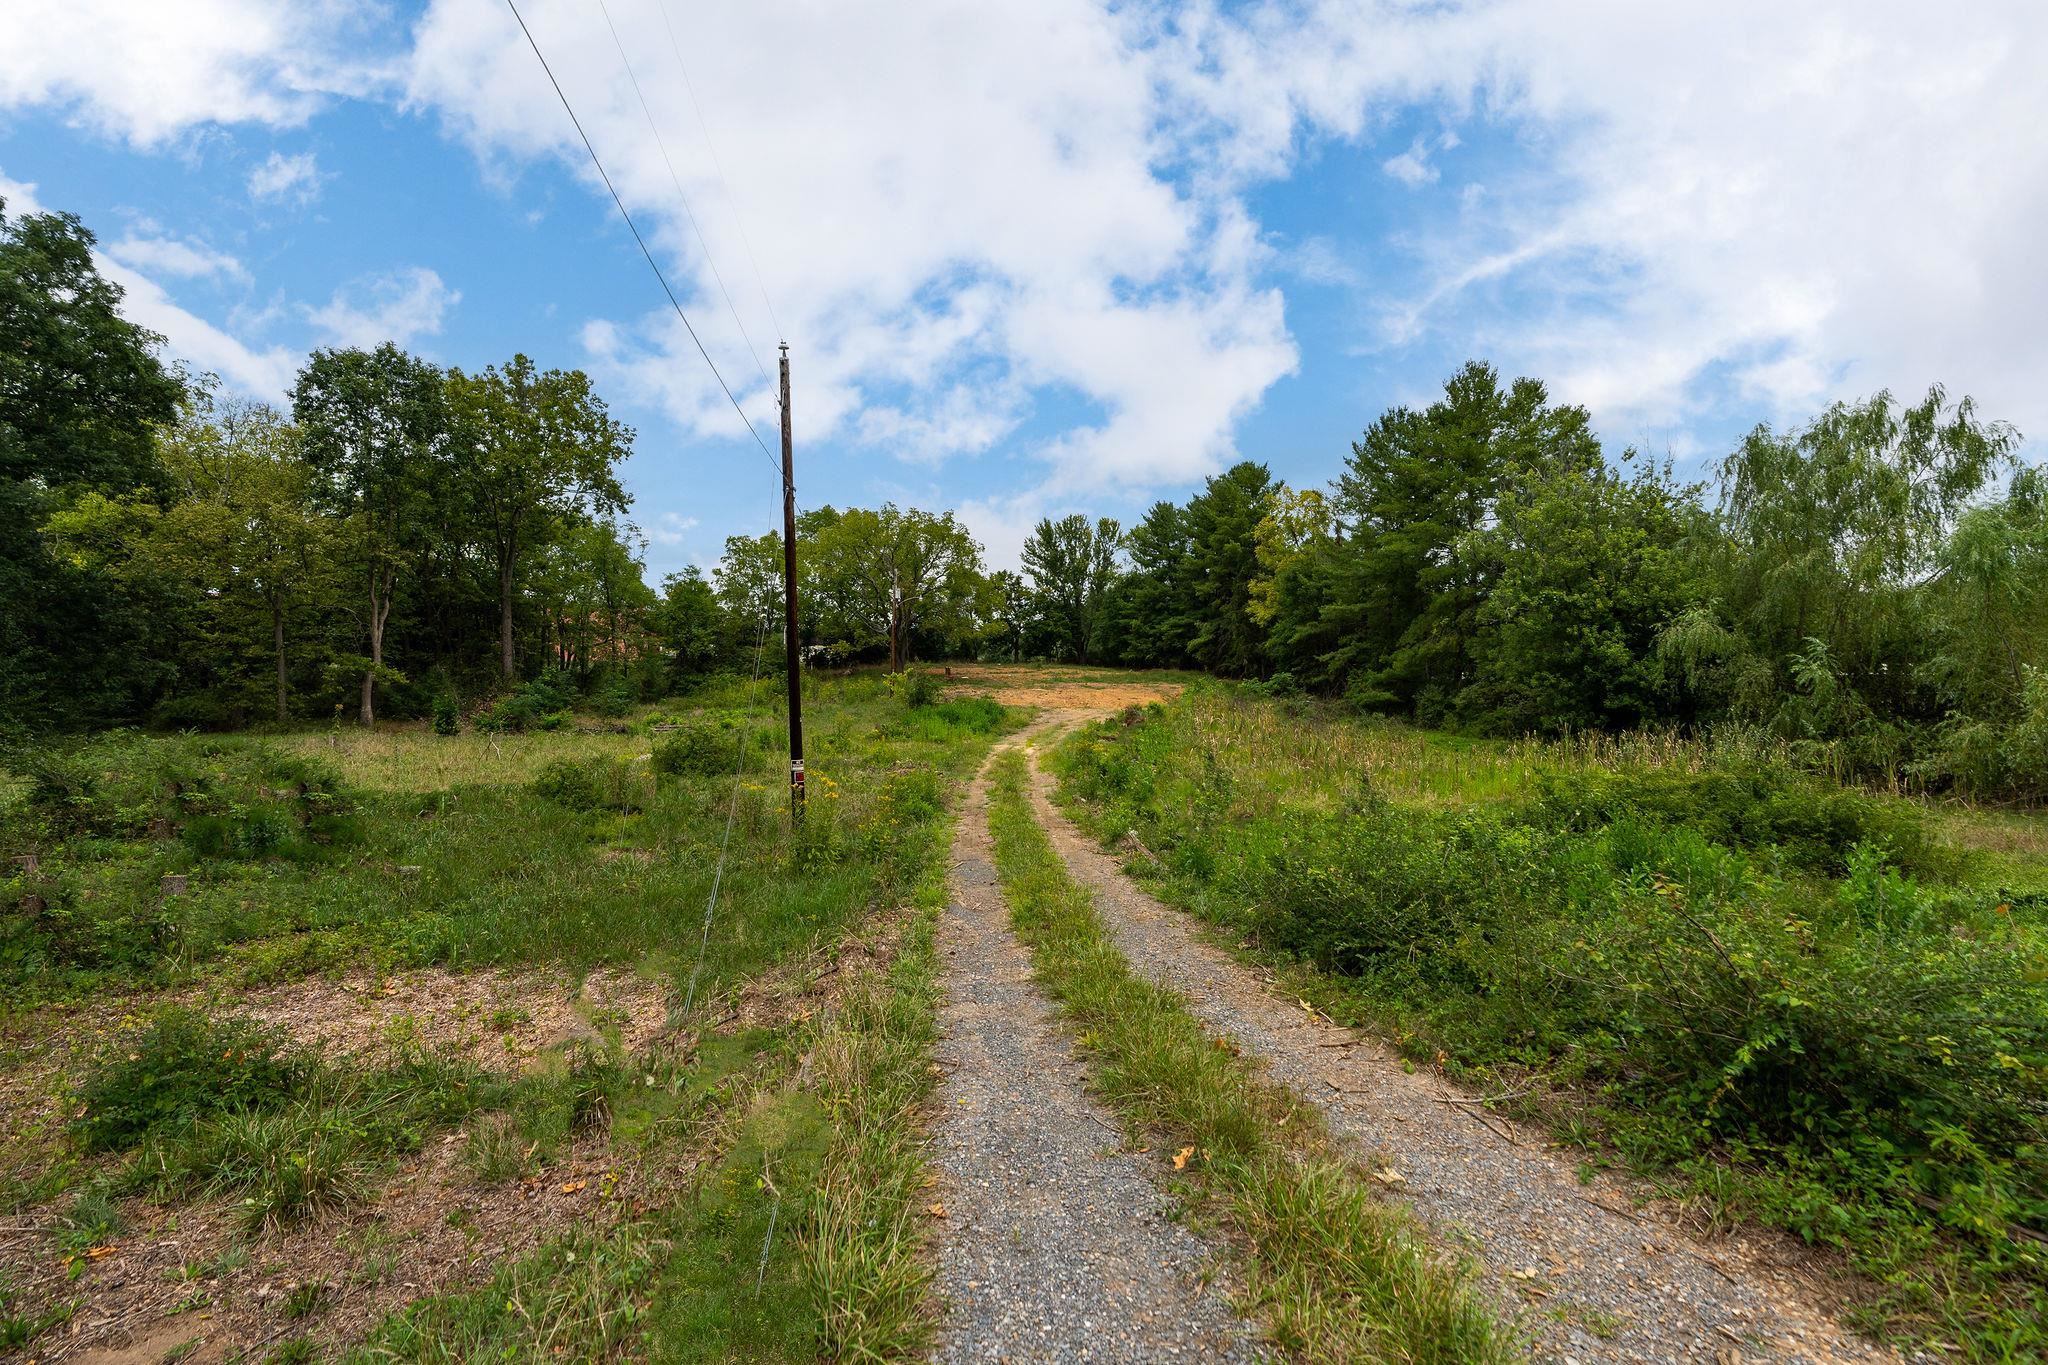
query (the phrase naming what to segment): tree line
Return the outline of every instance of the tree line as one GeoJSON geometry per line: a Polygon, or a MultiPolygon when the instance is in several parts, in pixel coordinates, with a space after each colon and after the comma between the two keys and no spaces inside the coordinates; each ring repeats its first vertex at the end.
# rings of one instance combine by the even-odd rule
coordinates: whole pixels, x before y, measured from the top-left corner
{"type": "Polygon", "coordinates": [[[2048,471],[2018,461],[2019,434],[1937,387],[1910,404],[1885,393],[1831,408],[1790,432],[1757,426],[1700,482],[1677,482],[1669,466],[1628,451],[1609,462],[1582,407],[1552,403],[1542,383],[1468,363],[1425,409],[1391,408],[1365,431],[1329,487],[1292,489],[1249,461],[1214,477],[1187,503],[1158,502],[1121,541],[1129,565],[1101,590],[1091,611],[1089,650],[1102,661],[1198,668],[1341,697],[1360,710],[1486,735],[1659,727],[1746,726],[1794,745],[1841,776],[1992,795],[2048,796],[2048,471]]]}
{"type": "MultiPolygon", "coordinates": [[[[977,542],[952,513],[895,507],[807,509],[798,519],[805,657],[829,664],[972,657],[1195,668],[1342,699],[1357,710],[1488,735],[1740,724],[1805,747],[1844,775],[2008,795],[2048,796],[2048,474],[2018,461],[2018,434],[1937,388],[1910,404],[1881,393],[1784,432],[1759,425],[1698,483],[1630,450],[1609,461],[1583,408],[1553,403],[1542,383],[1469,363],[1426,408],[1392,408],[1367,427],[1329,486],[1292,488],[1252,461],[1225,470],[1184,503],[1158,502],[1132,527],[1076,515],[1037,524],[1015,570],[988,571],[977,542]]],[[[0,713],[16,726],[59,727],[137,720],[213,728],[273,717],[423,715],[437,698],[476,703],[538,674],[626,701],[662,695],[712,671],[780,666],[780,534],[729,537],[717,565],[648,584],[617,470],[634,440],[579,371],[540,370],[522,355],[470,375],[387,346],[314,351],[283,408],[232,401],[159,360],[160,339],[119,317],[119,289],[94,269],[91,234],[69,214],[7,218],[0,208],[0,713]]]]}

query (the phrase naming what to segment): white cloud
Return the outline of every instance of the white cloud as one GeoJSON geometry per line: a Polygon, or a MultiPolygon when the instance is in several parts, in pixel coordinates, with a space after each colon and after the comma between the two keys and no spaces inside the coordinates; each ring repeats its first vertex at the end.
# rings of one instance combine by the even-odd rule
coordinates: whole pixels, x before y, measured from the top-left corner
{"type": "Polygon", "coordinates": [[[152,279],[113,261],[101,260],[106,274],[124,287],[123,314],[166,337],[172,353],[203,371],[215,373],[236,389],[251,396],[275,401],[283,397],[291,387],[299,358],[284,347],[255,348],[176,304],[164,289],[152,279]]]}
{"type": "MultiPolygon", "coordinates": [[[[1763,403],[1767,416],[1797,416],[1836,396],[1890,386],[1912,393],[1939,378],[2034,431],[2048,426],[2048,393],[2037,382],[2048,362],[2048,280],[2035,241],[2048,207],[2048,90],[2035,69],[2048,41],[2048,9],[2027,0],[1986,0],[1928,25],[1925,7],[1900,0],[1834,0],[1643,5],[1626,0],[1501,0],[1494,4],[1420,7],[1389,0],[1290,0],[1229,17],[1205,9],[1183,27],[1188,56],[1169,81],[1190,112],[1218,129],[1234,166],[1283,166],[1302,131],[1357,138],[1395,111],[1433,107],[1451,124],[1485,125],[1518,139],[1527,163],[1464,199],[1464,219],[1425,240],[1422,283],[1386,316],[1392,345],[1432,332],[1487,346],[1504,365],[1552,378],[1553,389],[1623,423],[1680,424],[1731,398],[1763,403]]],[[[1428,178],[1417,146],[1386,164],[1396,178],[1428,178]]]]}
{"type": "Polygon", "coordinates": [[[144,235],[140,232],[133,232],[103,248],[106,254],[137,271],[183,278],[219,277],[240,282],[249,281],[249,272],[235,256],[189,240],[163,235],[144,235]]]}
{"type": "MultiPolygon", "coordinates": [[[[1224,182],[1169,176],[1164,165],[1189,152],[1162,123],[1155,65],[1163,56],[1147,15],[1112,12],[1088,0],[1047,0],[1034,6],[806,7],[800,16],[752,7],[671,8],[686,52],[717,52],[689,72],[731,182],[720,180],[656,8],[618,5],[612,12],[728,287],[758,344],[775,334],[747,260],[757,259],[790,343],[806,437],[836,432],[918,462],[978,451],[1011,436],[1037,402],[1076,399],[1091,418],[1039,449],[1060,485],[1194,479],[1231,452],[1231,426],[1295,360],[1276,292],[1258,287],[1259,235],[1224,182]]],[[[524,13],[628,204],[689,290],[692,320],[750,412],[772,418],[769,388],[719,295],[608,33],[576,0],[535,0],[524,13]]],[[[523,38],[490,0],[436,0],[420,24],[409,93],[500,174],[535,156],[556,156],[594,185],[583,151],[523,38]]],[[[671,315],[609,320],[584,332],[601,379],[662,406],[700,434],[735,435],[740,426],[671,315]]],[[[583,211],[597,224],[610,210],[597,199],[583,211]]]]}
{"type": "Polygon", "coordinates": [[[1440,173],[1428,160],[1428,149],[1419,137],[1411,145],[1409,149],[1382,162],[1382,170],[1391,177],[1411,187],[1437,182],[1440,173]]]}
{"type": "MultiPolygon", "coordinates": [[[[103,275],[124,289],[119,311],[130,320],[164,337],[171,357],[220,376],[228,385],[251,397],[274,400],[281,398],[292,384],[296,362],[292,354],[281,347],[256,349],[176,304],[160,284],[143,271],[147,264],[129,252],[125,260],[111,249],[96,252],[96,262],[103,275]]],[[[46,211],[33,184],[14,181],[0,174],[0,194],[10,218],[46,211]]],[[[202,248],[187,247],[194,259],[207,259],[202,248]]]]}
{"type": "Polygon", "coordinates": [[[247,181],[251,197],[260,202],[288,202],[301,206],[311,203],[319,197],[325,176],[319,171],[315,153],[308,151],[287,156],[273,149],[266,161],[252,170],[247,181]]]}
{"type": "Polygon", "coordinates": [[[663,513],[653,525],[642,529],[647,542],[666,547],[675,547],[683,544],[688,533],[700,524],[698,518],[671,511],[663,513]]]}
{"type": "Polygon", "coordinates": [[[203,3],[140,3],[136,0],[12,0],[0,49],[0,107],[51,105],[68,108],[80,125],[151,148],[176,137],[194,125],[252,123],[284,127],[301,123],[331,94],[360,92],[377,86],[390,59],[373,40],[379,13],[327,0],[207,0],[203,3]]]}
{"type": "MultiPolygon", "coordinates": [[[[2048,44],[2048,9],[2031,0],[1984,0],[1931,22],[1908,0],[1718,0],[1645,6],[1633,0],[1267,0],[1246,4],[1042,0],[1035,5],[687,6],[651,1],[612,7],[681,178],[765,366],[776,331],[747,260],[758,260],[795,355],[799,426],[927,463],[1016,441],[1051,412],[1080,414],[1037,446],[1045,505],[1092,490],[1186,483],[1233,456],[1233,427],[1297,361],[1274,278],[1354,279],[1380,223],[1315,222],[1332,244],[1272,254],[1247,196],[1329,138],[1365,144],[1422,118],[1438,129],[1381,161],[1390,202],[1456,210],[1400,237],[1415,259],[1371,300],[1378,344],[1479,350],[1617,422],[1673,432],[1719,405],[1793,416],[1839,394],[1943,380],[2032,431],[2048,430],[2048,279],[2034,242],[2048,206],[2048,88],[2033,69],[2048,44]],[[676,20],[697,93],[731,183],[717,174],[662,16],[676,20]],[[1460,146],[1487,182],[1449,187],[1460,146]]],[[[439,118],[516,201],[507,219],[536,208],[518,174],[535,159],[559,158],[596,192],[546,205],[603,233],[619,231],[548,84],[498,0],[431,0],[393,61],[389,11],[326,0],[218,0],[152,7],[116,0],[26,0],[0,52],[0,106],[56,105],[84,125],[152,147],[209,122],[295,126],[337,91],[392,98],[439,118]]],[[[771,418],[770,389],[721,300],[607,32],[583,0],[530,0],[526,16],[743,404],[771,418]]],[[[583,333],[599,377],[703,434],[735,435],[739,425],[671,313],[594,321],[583,333]]],[[[337,339],[431,334],[455,296],[429,271],[348,289],[309,316],[337,339]]],[[[126,250],[130,269],[222,279],[201,244],[126,250]]]]}
{"type": "Polygon", "coordinates": [[[460,302],[461,294],[447,286],[435,271],[420,266],[362,278],[335,292],[327,305],[304,309],[304,316],[335,346],[373,347],[388,340],[407,347],[419,337],[439,333],[446,312],[460,302]]]}

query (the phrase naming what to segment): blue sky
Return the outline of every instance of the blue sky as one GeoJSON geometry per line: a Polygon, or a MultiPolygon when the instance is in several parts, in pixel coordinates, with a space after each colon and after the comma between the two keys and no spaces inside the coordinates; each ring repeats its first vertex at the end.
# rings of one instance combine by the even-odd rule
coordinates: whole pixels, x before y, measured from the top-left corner
{"type": "MultiPolygon", "coordinates": [[[[522,8],[712,352],[771,443],[772,408],[758,370],[779,330],[792,343],[800,487],[805,504],[896,501],[959,510],[1003,564],[1033,519],[1074,509],[1130,517],[1241,456],[1310,486],[1333,477],[1353,437],[1388,404],[1423,401],[1468,356],[1546,379],[1558,397],[1587,404],[1612,452],[1633,444],[1698,471],[1755,421],[1792,422],[1837,398],[1943,382],[2030,433],[2048,429],[2048,275],[2033,245],[2048,202],[2048,97],[2029,65],[2048,33],[2039,5],[1977,4],[1933,34],[1906,4],[1403,3],[1341,0],[1218,6],[1136,4],[691,6],[677,0],[524,0],[522,8]]],[[[515,353],[587,370],[640,438],[627,473],[652,575],[715,558],[723,536],[774,523],[772,473],[676,324],[502,0],[352,5],[339,0],[192,0],[174,15],[120,0],[27,0],[0,46],[0,194],[84,217],[137,317],[234,390],[276,400],[309,346],[395,339],[442,363],[478,367],[515,353]]]]}

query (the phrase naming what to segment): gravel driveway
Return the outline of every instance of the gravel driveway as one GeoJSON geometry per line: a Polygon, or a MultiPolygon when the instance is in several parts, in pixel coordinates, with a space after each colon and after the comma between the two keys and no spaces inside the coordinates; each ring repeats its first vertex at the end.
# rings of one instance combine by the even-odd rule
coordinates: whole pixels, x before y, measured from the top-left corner
{"type": "Polygon", "coordinates": [[[1261,1358],[1254,1329],[1237,1318],[1216,1279],[1216,1252],[1177,1223],[1147,1172],[1154,1159],[1124,1151],[1120,1127],[1084,1093],[1082,1069],[1057,1025],[1053,1008],[1030,980],[1030,956],[1013,935],[992,862],[985,767],[966,794],[955,843],[950,903],[938,929],[945,999],[940,1011],[942,1079],[932,1145],[939,1181],[937,1287],[946,1304],[934,1361],[1249,1361],[1261,1358]]]}

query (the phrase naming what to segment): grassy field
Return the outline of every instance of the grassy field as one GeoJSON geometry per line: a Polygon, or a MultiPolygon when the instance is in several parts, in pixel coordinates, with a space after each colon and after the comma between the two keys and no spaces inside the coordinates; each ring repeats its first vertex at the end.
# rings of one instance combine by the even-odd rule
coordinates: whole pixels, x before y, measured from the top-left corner
{"type": "Polygon", "coordinates": [[[811,814],[794,834],[786,815],[779,681],[722,685],[622,722],[579,717],[550,732],[441,736],[417,726],[310,731],[263,741],[118,733],[22,757],[0,795],[0,995],[0,1194],[12,1232],[0,1254],[0,1345],[62,1360],[112,1316],[164,1353],[229,1342],[249,1359],[803,1359],[910,1351],[930,1327],[911,1217],[920,1178],[912,1120],[930,1085],[933,916],[942,898],[949,794],[1019,713],[976,699],[912,709],[874,676],[820,682],[807,705],[811,814]],[[731,853],[710,933],[704,912],[728,819],[731,853]]]}
{"type": "Polygon", "coordinates": [[[1057,761],[1073,811],[1101,836],[1141,851],[1134,868],[1334,1013],[1383,1030],[1418,1063],[1439,1065],[1585,1148],[1588,1161],[1627,1163],[1711,1218],[1756,1218],[1841,1252],[1861,1275],[1863,1323],[1986,1360],[2039,1359],[2048,1338],[2048,816],[1912,801],[1842,788],[1798,772],[1774,746],[1736,737],[1709,744],[1655,736],[1550,744],[1476,742],[1381,725],[1223,685],[1199,685],[1169,706],[1093,727],[1063,748],[1057,761]]]}

